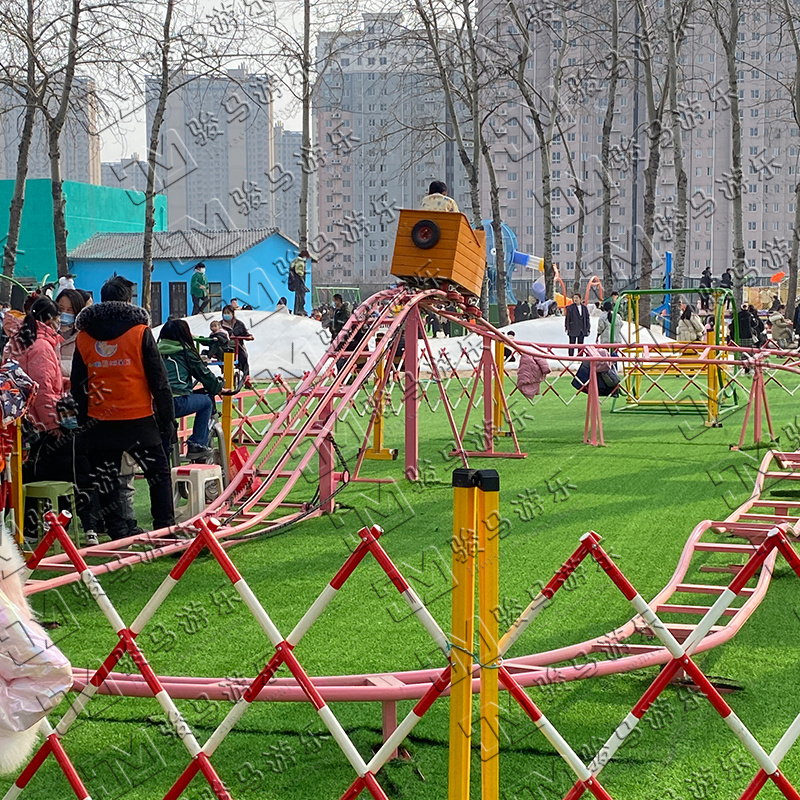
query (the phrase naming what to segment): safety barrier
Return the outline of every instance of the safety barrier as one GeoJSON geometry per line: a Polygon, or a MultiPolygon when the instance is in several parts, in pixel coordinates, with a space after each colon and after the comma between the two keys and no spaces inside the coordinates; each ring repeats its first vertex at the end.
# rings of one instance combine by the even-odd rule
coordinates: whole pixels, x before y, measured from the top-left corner
{"type": "MultiPolygon", "coordinates": [[[[130,654],[148,695],[156,699],[185,746],[190,762],[164,797],[176,800],[199,772],[219,799],[230,797],[211,763],[214,752],[252,704],[270,692],[288,696],[287,679],[293,682],[306,702],[311,703],[357,775],[342,797],[353,799],[365,790],[374,798],[387,798],[376,776],[436,700],[450,690],[450,798],[468,798],[473,691],[481,694],[481,780],[483,800],[498,800],[500,759],[497,693],[501,687],[509,693],[575,774],[575,784],[564,800],[576,800],[587,791],[597,798],[611,798],[598,777],[667,685],[682,672],[689,676],[760,767],[740,800],[752,800],[769,780],[787,797],[800,798],[778,766],[800,734],[800,714],[770,754],[765,751],[693,660],[694,655],[726,639],[717,623],[724,615],[735,633],[763,596],[778,554],[800,577],[800,559],[788,537],[800,523],[800,501],[761,498],[767,481],[800,480],[800,453],[776,453],[764,460],[753,496],[726,520],[701,522],[688,544],[696,551],[746,556],[744,565],[705,568],[709,571],[735,574],[729,585],[684,583],[680,567],[669,587],[647,603],[606,552],[596,532],[585,533],[576,549],[502,636],[498,630],[500,514],[498,473],[460,468],[454,472],[453,567],[452,626],[449,640],[381,545],[379,527],[359,531],[359,544],[288,635],[282,635],[214,535],[218,522],[202,517],[195,522],[196,537],[130,626],[125,624],[64,529],[69,513],[45,515],[49,529],[27,566],[34,570],[49,547],[58,539],[114,631],[118,641],[99,669],[88,672],[78,695],[56,727],[43,722],[44,743],[4,798],[18,798],[47,757],[52,753],[77,797],[89,797],[61,741],[96,692],[144,696],[131,676],[119,676],[112,671],[124,654],[130,654]],[[328,697],[344,700],[377,699],[363,687],[362,676],[349,676],[354,690],[340,695],[329,678],[311,678],[292,652],[368,554],[372,555],[446,659],[445,668],[417,675],[400,696],[418,700],[402,722],[386,731],[385,742],[368,762],[360,755],[330,709],[328,697]],[[174,705],[184,681],[154,674],[136,640],[196,557],[207,548],[268,638],[274,651],[256,677],[228,686],[225,699],[238,698],[222,722],[202,746],[174,705]],[[589,672],[579,665],[543,669],[543,665],[573,659],[576,649],[563,648],[548,655],[505,660],[507,653],[587,558],[593,559],[635,610],[634,620],[605,637],[577,646],[582,654],[604,653],[612,657],[589,672]],[[535,683],[637,669],[661,663],[661,672],[594,758],[587,765],[524,690],[534,672],[535,683]],[[672,592],[717,596],[708,607],[666,603],[672,592]],[[701,617],[696,625],[662,623],[662,612],[686,613],[701,617]],[[704,532],[742,537],[748,544],[699,541],[704,532]],[[633,632],[659,639],[661,647],[624,642],[633,632]],[[475,578],[478,582],[479,650],[474,653],[475,578]],[[274,674],[284,664],[293,678],[274,680],[274,674]],[[747,599],[743,606],[730,605],[739,596],[747,599]],[[757,578],[756,588],[746,585],[757,578]]],[[[198,680],[190,688],[194,694],[219,699],[198,680]]]]}
{"type": "Polygon", "coordinates": [[[367,555],[372,555],[418,620],[448,660],[450,647],[446,636],[414,590],[403,577],[379,542],[382,531],[378,526],[358,531],[360,542],[330,582],[287,636],[281,633],[214,535],[220,523],[212,518],[195,520],[197,536],[131,624],[127,626],[64,529],[71,517],[70,512],[48,513],[44,516],[49,528],[27,565],[29,571],[35,569],[48,549],[57,541],[62,545],[87,588],[113,629],[118,641],[99,669],[93,673],[54,729],[45,719],[40,728],[46,739],[21,775],[4,796],[4,800],[12,800],[20,795],[49,755],[53,755],[76,796],[84,800],[91,797],[60,742],[123,657],[128,654],[190,756],[190,762],[165,796],[165,800],[177,800],[198,773],[204,777],[218,799],[230,800],[230,795],[211,762],[214,753],[281,666],[286,666],[358,776],[343,796],[354,798],[365,789],[377,800],[389,800],[374,776],[389,759],[435,700],[450,685],[449,663],[433,686],[392,733],[368,763],[364,760],[293,652],[298,644],[367,555]],[[275,651],[206,742],[201,745],[178,709],[170,693],[150,666],[136,639],[200,553],[206,549],[214,557],[275,651]]]}

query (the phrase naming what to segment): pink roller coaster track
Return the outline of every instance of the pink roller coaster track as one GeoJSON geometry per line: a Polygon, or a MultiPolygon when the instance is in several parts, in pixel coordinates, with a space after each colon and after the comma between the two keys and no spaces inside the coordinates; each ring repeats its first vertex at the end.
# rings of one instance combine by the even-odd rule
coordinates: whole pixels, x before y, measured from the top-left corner
{"type": "MultiPolygon", "coordinates": [[[[800,524],[800,501],[762,498],[772,482],[800,481],[800,453],[782,453],[770,451],[763,459],[751,497],[723,521],[705,520],[697,525],[689,537],[671,579],[648,605],[657,614],[671,612],[700,618],[710,606],[669,602],[675,594],[691,594],[716,599],[726,585],[685,583],[685,578],[696,557],[711,553],[750,556],[777,524],[800,524]],[[729,537],[723,542],[705,540],[707,534],[714,538],[729,537]]],[[[645,624],[638,615],[616,630],[590,640],[546,652],[507,659],[504,664],[520,685],[531,686],[596,677],[663,665],[671,659],[669,652],[660,645],[627,643],[636,634],[651,635],[645,624]]],[[[440,673],[438,669],[403,672],[314,677],[314,684],[326,702],[347,701],[394,701],[422,698],[440,673]]],[[[703,652],[730,640],[753,613],[766,594],[775,560],[773,552],[755,577],[755,585],[742,591],[747,600],[739,607],[726,610],[727,624],[713,628],[702,640],[694,652],[703,652]]],[[[163,677],[161,681],[172,697],[188,699],[201,695],[216,700],[230,699],[231,693],[247,686],[248,680],[217,679],[202,677],[163,677]]],[[[306,700],[302,689],[293,678],[277,678],[262,689],[256,700],[275,702],[302,702],[306,700]]],[[[152,696],[141,676],[112,673],[101,691],[128,696],[152,696]]],[[[694,628],[693,624],[666,624],[677,641],[686,641],[694,628]]],[[[76,669],[74,689],[80,690],[92,672],[76,669]]],[[[710,571],[736,574],[740,565],[705,567],[710,571]]],[[[475,677],[472,690],[479,691],[479,681],[475,677]]]]}
{"type": "MultiPolygon", "coordinates": [[[[202,516],[222,518],[223,526],[213,534],[224,547],[273,531],[305,516],[332,509],[332,499],[339,485],[345,485],[349,476],[336,470],[333,436],[335,422],[353,403],[382,358],[395,356],[401,327],[406,331],[405,379],[408,385],[417,381],[417,348],[413,346],[419,335],[419,308],[431,307],[489,339],[499,340],[521,351],[570,362],[559,346],[523,345],[510,339],[483,320],[467,313],[466,305],[438,290],[418,291],[401,287],[376,294],[354,312],[338,339],[330,345],[320,362],[306,375],[273,420],[243,468],[202,516]],[[320,459],[320,502],[315,506],[287,502],[288,496],[315,455],[320,459]],[[369,340],[378,332],[385,334],[372,352],[368,348],[369,340]],[[295,508],[277,519],[274,515],[286,506],[295,508]]],[[[776,524],[800,522],[800,502],[762,498],[767,480],[800,480],[800,454],[770,453],[763,460],[751,497],[724,521],[702,521],[690,535],[672,578],[649,605],[657,613],[670,612],[690,618],[702,615],[708,606],[670,602],[676,593],[712,598],[722,593],[722,585],[685,583],[686,575],[696,556],[714,553],[748,557],[776,524]],[[739,538],[739,542],[712,540],[720,535],[739,538]]],[[[522,687],[600,676],[664,664],[671,658],[664,646],[628,642],[634,635],[651,633],[638,616],[613,632],[575,645],[506,660],[504,665],[522,687]]],[[[325,701],[394,701],[424,697],[439,670],[417,670],[408,672],[316,677],[313,683],[325,701]]],[[[193,541],[170,538],[172,531],[162,530],[82,550],[87,559],[106,561],[89,567],[94,574],[106,573],[189,548],[193,541]],[[133,553],[124,547],[144,544],[152,549],[133,553]]],[[[755,586],[743,589],[744,605],[726,610],[727,624],[712,629],[701,641],[696,651],[708,650],[732,638],[750,616],[766,594],[774,560],[774,553],[755,577],[755,586]]],[[[162,683],[172,697],[226,699],[236,688],[236,681],[205,677],[165,676],[162,683]]],[[[68,584],[81,578],[66,553],[43,558],[37,568],[56,573],[51,579],[30,581],[26,591],[32,593],[68,584]]],[[[262,687],[255,700],[284,702],[306,701],[306,696],[294,678],[280,678],[262,687]]],[[[111,673],[99,691],[130,696],[152,695],[142,676],[111,673]]],[[[664,363],[667,359],[643,345],[641,354],[626,359],[640,363],[664,363]]],[[[691,624],[668,626],[678,642],[686,639],[694,628],[691,624]]],[[[720,363],[706,347],[691,363],[720,363]]],[[[88,678],[87,671],[75,670],[75,689],[82,689],[88,678]]],[[[739,567],[707,567],[708,571],[735,573],[739,567]]],[[[797,374],[796,362],[777,366],[797,374]]],[[[714,353],[738,349],[714,346],[714,353]]],[[[580,353],[573,361],[593,360],[580,353]]]]}

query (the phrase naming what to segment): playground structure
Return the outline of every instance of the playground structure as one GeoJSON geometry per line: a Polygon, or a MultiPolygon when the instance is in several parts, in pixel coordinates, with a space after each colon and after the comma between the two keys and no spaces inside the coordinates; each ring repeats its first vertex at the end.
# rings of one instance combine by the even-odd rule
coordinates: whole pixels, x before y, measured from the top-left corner
{"type": "MultiPolygon", "coordinates": [[[[721,349],[728,341],[725,328],[725,303],[733,301],[732,291],[724,289],[667,289],[660,290],[626,290],[621,293],[612,311],[611,338],[613,343],[618,332],[626,329],[626,343],[619,345],[619,352],[626,355],[640,352],[649,359],[625,361],[620,395],[626,403],[620,408],[615,407],[615,411],[647,411],[657,413],[706,412],[706,425],[716,426],[724,415],[738,409],[737,388],[740,384],[734,377],[736,367],[730,354],[721,349]],[[651,313],[670,315],[672,297],[698,293],[714,297],[713,322],[704,341],[695,342],[691,347],[684,343],[667,343],[643,342],[639,306],[642,296],[664,295],[664,303],[651,313]]],[[[738,322],[733,316],[734,338],[738,340],[738,322]]]]}
{"type": "MultiPolygon", "coordinates": [[[[587,534],[577,551],[504,635],[480,655],[480,664],[490,665],[505,654],[583,559],[592,555],[633,604],[637,616],[607,635],[547,652],[505,659],[501,669],[483,669],[465,658],[470,630],[453,626],[453,639],[449,641],[382,548],[379,528],[359,531],[360,544],[289,635],[282,636],[225,551],[231,544],[270,534],[305,517],[334,510],[335,497],[350,481],[367,480],[359,475],[360,461],[385,452],[381,424],[390,380],[399,379],[404,389],[405,475],[412,480],[419,476],[417,413],[424,396],[419,377],[421,364],[428,363],[432,376],[427,390],[438,390],[455,442],[454,452],[469,474],[469,459],[500,455],[522,457],[503,387],[503,349],[508,347],[572,365],[591,364],[584,441],[603,439],[595,370],[602,359],[581,348],[574,359],[566,355],[567,345],[544,346],[513,341],[475,314],[475,307],[449,273],[422,274],[441,283],[434,288],[399,287],[376,294],[357,309],[319,363],[288,394],[280,386],[281,403],[266,410],[257,398],[261,419],[249,408],[238,431],[257,440],[253,452],[239,451],[238,469],[223,493],[179,530],[191,538],[172,539],[173,531],[158,531],[77,551],[62,529],[67,517],[50,515],[51,529],[28,564],[55,577],[28,581],[29,594],[82,580],[112,624],[119,642],[99,671],[75,670],[75,689],[82,693],[55,729],[44,724],[45,744],[6,797],[16,798],[51,751],[79,797],[88,796],[60,741],[96,692],[156,698],[185,743],[191,762],[166,797],[177,798],[195,774],[202,773],[218,797],[229,797],[210,762],[214,751],[254,701],[311,702],[357,774],[345,797],[355,797],[364,789],[374,797],[386,797],[375,776],[428,708],[454,684],[461,693],[461,714],[471,693],[485,683],[489,706],[500,683],[509,691],[573,769],[580,783],[575,792],[607,797],[595,776],[605,759],[584,766],[521,689],[525,687],[665,665],[673,677],[685,658],[729,641],[753,613],[767,591],[777,548],[796,570],[797,558],[786,536],[800,520],[800,502],[768,498],[769,483],[800,480],[800,455],[777,452],[764,457],[751,498],[724,520],[701,522],[690,536],[673,577],[649,604],[645,604],[602,552],[597,534],[587,534]],[[205,549],[211,553],[261,626],[275,652],[255,679],[156,676],[134,640],[194,560],[205,549]],[[439,648],[448,664],[444,669],[381,674],[309,677],[291,651],[361,562],[371,553],[439,648]],[[455,421],[452,401],[422,324],[421,310],[430,309],[480,335],[482,343],[472,386],[466,386],[467,409],[461,427],[455,421]],[[163,583],[129,627],[119,617],[99,584],[102,574],[170,554],[180,556],[163,583]],[[382,703],[386,742],[369,762],[363,760],[327,705],[335,701],[382,703]],[[229,699],[233,688],[240,699],[202,748],[173,705],[180,698],[229,699]],[[735,592],[746,602],[730,608],[731,595],[721,585],[687,583],[686,576],[697,557],[709,554],[752,556],[747,565],[726,565],[723,572],[737,574],[735,592]],[[352,473],[336,441],[336,422],[349,414],[366,392],[372,397],[372,410],[352,473]],[[304,470],[318,467],[318,494],[311,501],[299,502],[293,493],[304,470]],[[464,445],[470,410],[483,406],[478,446],[473,450],[464,445]],[[124,653],[132,655],[142,675],[123,675],[112,671],[124,653]],[[684,594],[718,598],[714,606],[688,605],[674,596],[684,594]],[[664,613],[701,617],[699,624],[660,623],[664,613]],[[409,715],[396,725],[396,703],[403,700],[417,701],[409,715]],[[515,446],[511,452],[498,452],[499,433],[507,433],[515,446]],[[56,538],[64,546],[64,554],[45,555],[56,538]],[[290,668],[291,678],[272,678],[281,664],[290,668]],[[128,544],[149,548],[139,553],[124,549],[128,544]],[[660,637],[661,645],[638,641],[660,637]],[[721,613],[728,624],[716,626],[721,613]],[[730,544],[731,534],[744,543],[730,544]]],[[[666,357],[638,348],[610,359],[616,363],[655,364],[677,358],[701,368],[719,364],[743,348],[715,345],[684,356],[685,345],[666,357]]],[[[476,514],[474,529],[497,542],[487,521],[497,506],[496,490],[465,477],[468,502],[456,504],[466,515],[453,520],[462,530],[476,514]]],[[[783,354],[755,355],[752,407],[759,424],[764,411],[767,360],[783,354]]],[[[780,751],[770,759],[748,739],[746,745],[770,778],[784,789],[777,767],[780,751]]],[[[726,710],[697,671],[686,669],[718,710],[726,710]]],[[[452,737],[463,754],[454,767],[453,780],[463,773],[464,742],[452,737]]],[[[800,374],[791,358],[774,369],[800,374]]],[[[496,586],[482,587],[480,594],[490,605],[496,586]]],[[[457,617],[464,623],[470,597],[464,597],[457,617]]],[[[794,725],[787,747],[795,740],[800,728],[794,725]]],[[[496,779],[487,778],[488,793],[496,779]]]]}

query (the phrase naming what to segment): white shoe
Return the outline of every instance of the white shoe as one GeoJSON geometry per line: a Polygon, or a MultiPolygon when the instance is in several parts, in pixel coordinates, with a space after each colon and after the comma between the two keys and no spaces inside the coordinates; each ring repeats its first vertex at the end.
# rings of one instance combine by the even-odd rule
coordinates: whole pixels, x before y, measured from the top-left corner
{"type": "Polygon", "coordinates": [[[91,531],[87,531],[84,533],[85,543],[87,547],[91,546],[95,546],[99,544],[98,536],[95,532],[91,531]]]}

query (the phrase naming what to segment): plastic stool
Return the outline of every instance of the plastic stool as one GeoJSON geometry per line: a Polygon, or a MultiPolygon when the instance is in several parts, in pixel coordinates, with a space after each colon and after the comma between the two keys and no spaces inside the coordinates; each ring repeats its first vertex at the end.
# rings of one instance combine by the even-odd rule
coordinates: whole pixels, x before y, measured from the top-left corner
{"type": "Polygon", "coordinates": [[[173,498],[175,509],[176,522],[180,523],[202,513],[206,506],[206,490],[209,485],[213,485],[219,494],[223,492],[222,471],[219,465],[197,463],[184,465],[172,468],[171,472],[173,488],[173,498]],[[183,487],[188,502],[180,507],[179,503],[182,498],[181,491],[183,487]]]}
{"type": "MultiPolygon", "coordinates": [[[[75,493],[73,484],[69,482],[55,481],[41,481],[23,484],[23,508],[27,508],[27,499],[36,500],[37,516],[37,542],[40,542],[44,534],[44,514],[51,509],[58,513],[60,508],[59,500],[66,497],[69,501],[69,510],[72,514],[73,520],[69,530],[70,537],[79,549],[81,546],[76,512],[75,493]]],[[[59,543],[55,542],[53,546],[56,553],[64,552],[59,543]]]]}

